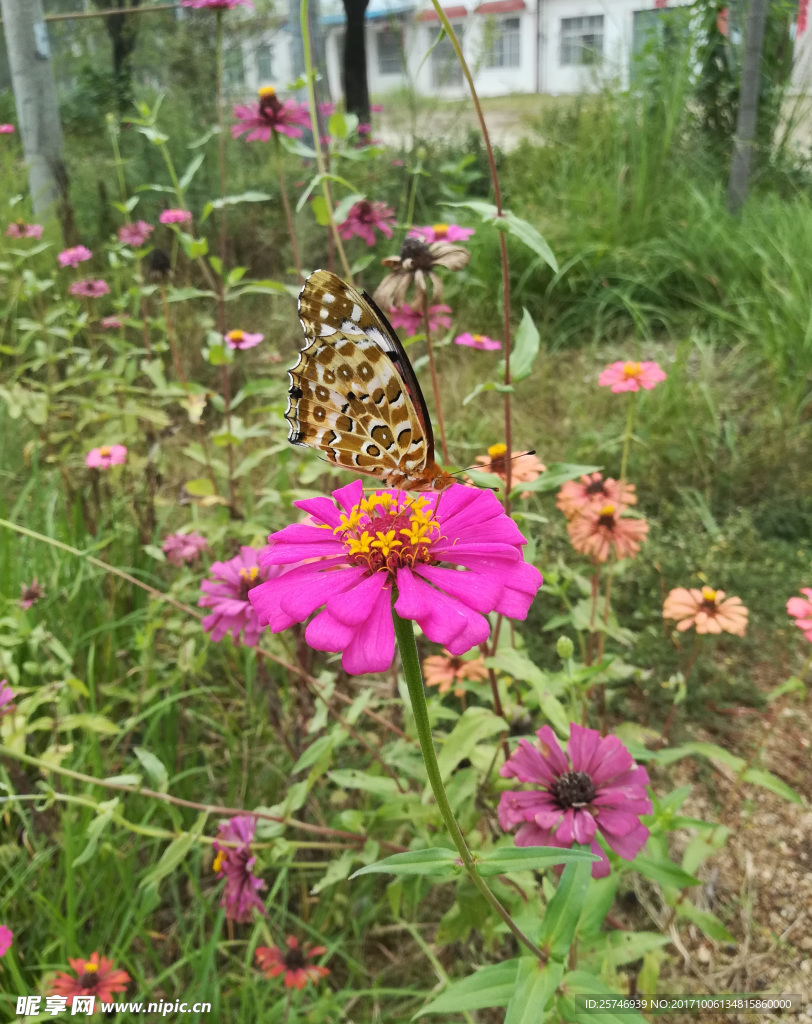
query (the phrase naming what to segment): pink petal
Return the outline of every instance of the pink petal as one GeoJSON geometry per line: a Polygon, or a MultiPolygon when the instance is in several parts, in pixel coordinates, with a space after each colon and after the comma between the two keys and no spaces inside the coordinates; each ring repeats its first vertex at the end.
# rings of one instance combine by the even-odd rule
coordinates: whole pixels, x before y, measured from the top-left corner
{"type": "Polygon", "coordinates": [[[391,605],[391,588],[385,587],[380,590],[376,601],[367,620],[358,627],[351,643],[345,650],[342,659],[342,666],[349,674],[361,674],[385,671],[392,663],[395,641],[391,605]]]}
{"type": "Polygon", "coordinates": [[[555,776],[566,774],[571,770],[570,765],[561,748],[555,734],[549,725],[545,725],[536,732],[541,749],[548,761],[555,776]]]}
{"type": "Polygon", "coordinates": [[[505,778],[515,777],[523,782],[546,783],[551,786],[555,781],[557,774],[553,769],[547,757],[527,740],[523,738],[516,749],[500,770],[500,775],[505,778]]]}
{"type": "Polygon", "coordinates": [[[426,565],[416,565],[414,572],[454,598],[462,601],[469,607],[483,613],[493,611],[503,590],[502,586],[493,574],[487,575],[471,572],[466,572],[426,565]]]}
{"type": "Polygon", "coordinates": [[[574,819],[574,837],[576,842],[580,844],[590,844],[594,838],[597,830],[597,824],[594,817],[589,811],[581,809],[576,809],[574,819]]]}
{"type": "Polygon", "coordinates": [[[435,589],[415,575],[406,567],[400,567],[397,572],[398,597],[394,608],[399,616],[416,620],[425,635],[431,640],[444,645],[452,655],[461,655],[488,638],[489,630],[488,620],[465,605],[435,589]]]}
{"type": "Polygon", "coordinates": [[[600,744],[600,733],[596,730],[585,728],[573,722],[570,727],[570,735],[567,750],[574,771],[590,772],[590,766],[593,758],[600,744]]]}
{"type": "MultiPolygon", "coordinates": [[[[646,843],[649,836],[649,829],[641,824],[632,832],[624,836],[620,836],[613,834],[603,833],[608,844],[618,855],[627,860],[633,860],[646,843]]],[[[598,827],[602,829],[599,817],[598,827]]]]}

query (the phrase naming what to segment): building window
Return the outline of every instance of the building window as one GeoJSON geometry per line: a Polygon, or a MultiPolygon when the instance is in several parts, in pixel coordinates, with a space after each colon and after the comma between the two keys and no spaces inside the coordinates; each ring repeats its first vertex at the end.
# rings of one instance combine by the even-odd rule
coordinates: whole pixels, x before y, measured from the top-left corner
{"type": "Polygon", "coordinates": [[[270,83],[273,78],[272,61],[272,49],[270,45],[266,44],[259,44],[255,51],[255,63],[257,76],[260,84],[265,83],[270,83]]]}
{"type": "Polygon", "coordinates": [[[603,39],[604,19],[602,15],[561,19],[561,58],[560,62],[562,66],[580,66],[600,63],[603,55],[603,39]]]}
{"type": "Polygon", "coordinates": [[[401,73],[403,69],[402,46],[402,38],[400,30],[387,28],[377,33],[376,39],[377,45],[378,69],[379,75],[396,75],[401,73]]]}
{"type": "Polygon", "coordinates": [[[493,68],[507,68],[520,66],[520,17],[501,19],[491,26],[486,26],[486,37],[487,45],[484,62],[486,67],[493,68]]]}
{"type": "MultiPolygon", "coordinates": [[[[432,85],[436,87],[451,85],[461,85],[463,81],[462,70],[450,39],[443,32],[442,28],[436,28],[432,36],[433,48],[431,52],[432,85]]],[[[463,43],[463,25],[453,25],[454,30],[461,47],[463,43]]]]}
{"type": "Polygon", "coordinates": [[[226,91],[231,93],[241,90],[244,86],[244,73],[242,49],[238,46],[232,46],[224,51],[223,58],[223,83],[226,91]]]}

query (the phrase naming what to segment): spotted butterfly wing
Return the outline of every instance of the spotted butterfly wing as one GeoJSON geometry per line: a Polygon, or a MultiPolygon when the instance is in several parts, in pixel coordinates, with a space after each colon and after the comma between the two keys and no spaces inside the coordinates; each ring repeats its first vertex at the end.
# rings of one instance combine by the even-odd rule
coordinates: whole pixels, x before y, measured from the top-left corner
{"type": "Polygon", "coordinates": [[[318,270],[309,276],[299,296],[299,315],[306,341],[297,363],[290,371],[289,401],[285,415],[290,425],[289,442],[321,449],[329,460],[340,466],[377,477],[386,486],[416,490],[441,490],[456,481],[435,463],[433,433],[424,398],[403,346],[383,313],[366,293],[362,294],[328,270],[318,270]]]}

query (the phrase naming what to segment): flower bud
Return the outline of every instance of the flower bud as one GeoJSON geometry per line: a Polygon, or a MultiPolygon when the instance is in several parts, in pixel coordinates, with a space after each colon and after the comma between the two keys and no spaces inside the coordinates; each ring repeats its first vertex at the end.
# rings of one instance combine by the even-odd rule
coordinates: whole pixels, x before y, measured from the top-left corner
{"type": "Polygon", "coordinates": [[[558,639],[556,645],[556,650],[559,657],[564,661],[568,660],[572,657],[574,650],[574,646],[572,641],[569,637],[561,635],[558,639]]]}

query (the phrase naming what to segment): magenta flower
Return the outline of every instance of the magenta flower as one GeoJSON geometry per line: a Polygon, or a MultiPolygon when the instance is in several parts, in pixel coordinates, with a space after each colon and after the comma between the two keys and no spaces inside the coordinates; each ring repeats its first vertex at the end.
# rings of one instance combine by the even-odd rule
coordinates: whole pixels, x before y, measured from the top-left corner
{"type": "Polygon", "coordinates": [[[475,234],[475,229],[462,227],[454,224],[439,223],[429,226],[412,228],[408,233],[408,237],[419,238],[428,244],[438,241],[452,242],[465,241],[475,234]]]}
{"type": "Polygon", "coordinates": [[[137,222],[126,224],[119,228],[118,235],[119,241],[123,244],[138,248],[144,245],[147,240],[154,229],[152,225],[142,220],[137,221],[137,222]]]}
{"type": "Polygon", "coordinates": [[[253,333],[245,332],[239,329],[228,331],[225,335],[225,339],[228,345],[232,349],[248,349],[256,346],[264,340],[264,335],[261,333],[253,333]]]}
{"type": "Polygon", "coordinates": [[[223,562],[215,562],[209,569],[215,580],[202,580],[201,587],[204,593],[197,604],[202,607],[211,607],[213,611],[202,620],[204,631],[210,632],[214,641],[219,641],[232,630],[234,642],[239,643],[240,633],[244,631],[244,643],[248,646],[256,646],[260,631],[260,625],[256,612],[249,599],[250,593],[272,575],[276,575],[280,570],[269,571],[262,560],[260,551],[243,545],[238,556],[223,562]]]}
{"type": "Polygon", "coordinates": [[[318,109],[323,117],[331,117],[335,112],[336,107],[334,102],[324,102],[318,104],[318,109]]]}
{"type": "Polygon", "coordinates": [[[92,259],[92,252],[82,244],[62,251],[58,255],[58,262],[61,267],[65,267],[70,266],[74,268],[78,267],[79,263],[92,259]]]}
{"type": "Polygon", "coordinates": [[[124,325],[121,319],[115,315],[111,315],[102,318],[101,323],[102,328],[107,329],[121,329],[124,325]]]}
{"type": "Polygon", "coordinates": [[[230,127],[234,139],[247,132],[245,141],[269,141],[274,132],[294,138],[302,137],[302,127],[309,127],[311,123],[308,105],[292,99],[280,101],[273,86],[265,86],[258,89],[259,102],[246,105],[234,105],[234,115],[238,122],[230,127]]]}
{"type": "Polygon", "coordinates": [[[384,671],[392,662],[394,647],[391,601],[394,587],[397,593],[395,609],[401,617],[416,620],[427,638],[446,647],[452,655],[459,655],[484,642],[490,630],[486,615],[493,611],[522,620],[542,582],[540,571],[523,560],[521,549],[526,541],[492,492],[454,485],[445,491],[414,497],[399,491],[381,491],[364,498],[362,480],[333,491],[333,501],[325,497],[296,501],[296,505],[312,516],[315,524],[293,524],[269,537],[271,545],[260,557],[261,566],[299,565],[253,589],[248,596],[260,623],[277,633],[321,610],[307,625],[304,637],[310,646],[320,651],[343,652],[342,665],[351,674],[384,671]]]}
{"type": "Polygon", "coordinates": [[[380,113],[384,111],[384,105],[379,103],[374,103],[370,105],[370,109],[371,113],[380,113]]]}
{"type": "Polygon", "coordinates": [[[252,869],[256,860],[256,856],[251,856],[250,845],[254,837],[256,821],[252,816],[240,815],[218,824],[219,835],[212,845],[217,854],[212,868],[220,878],[226,877],[226,884],[220,906],[225,908],[225,917],[241,924],[249,921],[254,908],[266,915],[266,909],[256,893],[265,886],[265,882],[253,874],[252,869]],[[225,846],[221,843],[238,844],[225,846]]]}
{"type": "Polygon", "coordinates": [[[611,871],[608,857],[594,836],[600,831],[610,848],[623,859],[632,860],[646,843],[650,830],[640,822],[640,815],[653,812],[645,787],[650,782],[645,768],[638,766],[620,740],[613,736],[601,737],[598,731],[571,722],[568,756],[564,754],[552,729],[546,725],[537,731],[539,749],[524,738],[500,771],[503,777],[536,784],[542,788],[529,791],[506,791],[501,796],[498,811],[500,825],[507,830],[521,824],[514,840],[517,846],[550,846],[569,848],[575,843],[589,845],[592,852],[602,858],[593,864],[592,874],[594,878],[605,877],[611,871]]]}
{"type": "Polygon", "coordinates": [[[4,124],[0,124],[0,134],[11,134],[15,132],[15,125],[7,123],[2,123],[4,124]]]}
{"type": "Polygon", "coordinates": [[[43,232],[43,226],[36,224],[27,224],[21,220],[19,220],[8,225],[5,236],[16,239],[29,238],[40,239],[43,232]]]}
{"type": "Polygon", "coordinates": [[[187,210],[175,208],[171,208],[161,212],[159,219],[160,223],[164,224],[187,223],[192,220],[192,213],[187,210]]]}
{"type": "Polygon", "coordinates": [[[4,956],[5,954],[11,946],[13,941],[13,932],[5,925],[0,925],[0,957],[4,956]]]}
{"type": "Polygon", "coordinates": [[[642,389],[651,390],[660,382],[666,380],[666,375],[656,362],[629,362],[617,361],[604,369],[600,375],[598,382],[599,386],[611,386],[612,393],[631,392],[642,389]]]}
{"type": "Polygon", "coordinates": [[[21,596],[19,602],[20,609],[28,610],[44,596],[44,592],[35,576],[31,583],[27,584],[21,584],[21,596]]]}
{"type": "Polygon", "coordinates": [[[796,619],[795,625],[802,630],[806,639],[812,642],[812,588],[801,588],[801,593],[805,595],[806,599],[798,597],[792,597],[787,601],[786,608],[789,615],[796,619]]]}
{"type": "Polygon", "coordinates": [[[3,679],[0,682],[0,718],[13,712],[16,708],[12,702],[15,695],[11,687],[7,684],[7,680],[3,679]]]}
{"type": "Polygon", "coordinates": [[[181,568],[184,564],[193,562],[208,545],[206,539],[198,533],[181,534],[168,534],[163,543],[162,549],[169,563],[181,568]]]}
{"type": "Polygon", "coordinates": [[[181,6],[196,9],[210,9],[219,10],[232,9],[238,6],[244,6],[252,10],[255,8],[252,0],[181,0],[181,6]]]}
{"type": "Polygon", "coordinates": [[[71,295],[89,298],[99,298],[110,292],[108,284],[102,279],[83,279],[72,284],[68,290],[71,295]]]}
{"type": "Polygon", "coordinates": [[[455,337],[455,344],[466,346],[480,350],[498,350],[502,348],[502,343],[485,335],[466,332],[455,337]]]}
{"type": "Polygon", "coordinates": [[[338,226],[341,237],[347,240],[358,234],[370,247],[375,244],[374,228],[378,228],[388,239],[393,236],[392,224],[395,218],[395,210],[382,202],[370,202],[366,200],[360,200],[352,206],[346,219],[338,226]]]}
{"type": "MultiPolygon", "coordinates": [[[[424,327],[424,320],[422,310],[404,303],[402,305],[390,307],[389,318],[391,325],[396,328],[405,330],[408,336],[414,335],[424,327]]],[[[452,312],[450,307],[444,304],[431,305],[428,310],[429,328],[433,333],[440,327],[448,330],[451,326],[451,318],[447,315],[452,312]]]]}
{"type": "Polygon", "coordinates": [[[85,462],[89,468],[106,469],[113,465],[123,464],[126,460],[127,454],[127,449],[124,445],[118,444],[110,446],[103,446],[93,449],[86,455],[85,462]]]}

